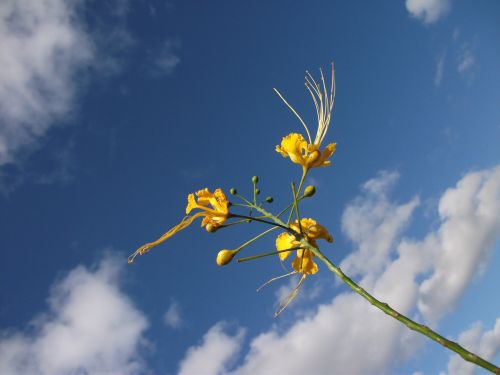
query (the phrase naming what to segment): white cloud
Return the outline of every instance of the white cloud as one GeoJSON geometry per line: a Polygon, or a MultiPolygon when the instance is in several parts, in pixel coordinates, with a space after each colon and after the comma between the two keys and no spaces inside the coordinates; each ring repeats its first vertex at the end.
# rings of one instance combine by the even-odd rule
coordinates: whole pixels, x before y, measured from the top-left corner
{"type": "Polygon", "coordinates": [[[474,275],[484,264],[495,242],[500,236],[500,183],[500,166],[489,170],[469,173],[460,180],[456,187],[448,189],[443,195],[439,203],[439,213],[441,220],[440,228],[435,232],[431,233],[419,244],[403,244],[410,247],[415,246],[431,261],[431,275],[423,281],[419,288],[419,298],[418,307],[420,311],[428,321],[432,322],[437,320],[453,306],[470,282],[474,275]]]}
{"type": "Polygon", "coordinates": [[[15,154],[22,148],[30,146],[46,133],[54,124],[71,110],[74,97],[78,87],[76,74],[89,65],[94,55],[93,46],[78,17],[81,1],[49,0],[8,0],[0,2],[0,66],[0,157],[0,166],[15,161],[15,154]]]}
{"type": "Polygon", "coordinates": [[[475,59],[472,52],[471,48],[466,44],[462,47],[462,52],[459,57],[458,68],[457,68],[459,73],[463,75],[470,71],[471,69],[475,64],[475,59]]]}
{"type": "Polygon", "coordinates": [[[179,40],[173,38],[169,38],[165,40],[159,49],[155,54],[152,60],[152,67],[151,74],[154,76],[160,76],[167,75],[171,74],[181,61],[178,55],[177,51],[180,46],[179,40]]]}
{"type": "Polygon", "coordinates": [[[441,84],[443,78],[444,68],[444,64],[446,56],[446,52],[443,52],[439,57],[437,60],[436,67],[436,71],[434,81],[435,86],[439,87],[441,84]]]}
{"type": "Polygon", "coordinates": [[[180,307],[178,303],[178,302],[173,300],[164,315],[164,321],[167,326],[174,329],[178,329],[181,328],[184,322],[183,321],[180,307]]]}
{"type": "MultiPolygon", "coordinates": [[[[388,200],[388,191],[398,178],[396,173],[383,172],[363,186],[363,193],[346,208],[342,220],[343,230],[356,246],[356,250],[343,264],[361,277],[361,284],[378,298],[388,303],[404,314],[420,319],[418,314],[423,314],[426,320],[435,322],[453,306],[484,262],[492,248],[493,242],[500,237],[500,219],[497,214],[500,209],[500,166],[489,170],[469,173],[462,178],[455,187],[448,189],[442,196],[439,203],[440,222],[438,228],[430,232],[420,241],[400,240],[401,232],[418,202],[418,197],[399,205],[388,200]],[[373,242],[373,251],[369,252],[365,247],[373,242]]],[[[336,296],[330,303],[322,305],[283,331],[276,326],[252,339],[242,364],[233,370],[233,374],[257,374],[262,373],[283,374],[336,373],[363,374],[384,373],[416,352],[426,340],[387,316],[356,294],[344,293],[336,296]],[[363,360],[359,361],[359,353],[363,353],[363,360]]]]}
{"type": "Polygon", "coordinates": [[[388,254],[397,238],[407,224],[414,210],[420,202],[417,196],[408,202],[400,205],[390,202],[387,195],[400,176],[397,172],[380,172],[377,177],[366,182],[362,187],[364,194],[355,199],[344,211],[342,218],[342,230],[355,244],[357,250],[352,253],[341,263],[341,267],[350,275],[361,275],[373,277],[377,277],[390,260],[388,254]]]}
{"type": "Polygon", "coordinates": [[[181,361],[178,372],[179,375],[216,375],[226,372],[227,366],[233,364],[236,356],[241,347],[244,335],[244,330],[240,329],[233,335],[229,335],[224,332],[224,323],[216,323],[204,336],[202,341],[199,346],[191,347],[187,352],[185,358],[181,361]]]}
{"type": "Polygon", "coordinates": [[[406,0],[406,8],[409,13],[414,17],[419,19],[426,24],[430,24],[435,22],[449,11],[450,7],[450,0],[406,0]]]}
{"type": "MultiPolygon", "coordinates": [[[[491,330],[484,332],[482,322],[475,322],[470,328],[459,335],[458,341],[462,346],[489,361],[491,361],[496,355],[500,353],[500,318],[497,318],[495,326],[491,330]]],[[[473,375],[477,367],[473,364],[465,361],[457,355],[452,355],[448,364],[448,373],[450,374],[473,375]]]]}
{"type": "Polygon", "coordinates": [[[47,375],[70,374],[136,374],[145,370],[138,351],[145,342],[143,334],[149,324],[144,315],[134,307],[132,303],[119,287],[119,276],[123,260],[109,257],[100,263],[96,269],[90,270],[82,266],[77,267],[53,287],[48,300],[49,311],[36,317],[31,324],[32,328],[24,332],[4,332],[0,339],[0,373],[12,375],[35,374],[47,375]]]}

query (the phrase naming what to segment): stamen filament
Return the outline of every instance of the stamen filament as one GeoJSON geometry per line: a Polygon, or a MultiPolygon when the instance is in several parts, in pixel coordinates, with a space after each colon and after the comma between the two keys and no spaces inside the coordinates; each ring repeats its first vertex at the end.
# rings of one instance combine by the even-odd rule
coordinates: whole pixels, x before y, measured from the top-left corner
{"type": "Polygon", "coordinates": [[[296,287],[295,287],[287,298],[285,302],[281,302],[280,305],[281,306],[277,312],[275,313],[275,317],[276,317],[282,313],[286,308],[295,298],[297,294],[298,291],[302,285],[307,275],[303,274],[299,282],[296,287]]]}
{"type": "Polygon", "coordinates": [[[297,271],[293,271],[289,273],[276,277],[273,278],[269,280],[262,285],[258,288],[257,287],[257,292],[258,292],[264,287],[275,281],[280,279],[286,277],[293,275],[297,273],[297,271]]]}
{"type": "Polygon", "coordinates": [[[289,108],[296,116],[305,128],[309,141],[309,143],[312,143],[310,133],[307,126],[301,117],[295,110],[285,99],[281,94],[275,87],[274,90],[278,95],[284,102],[289,108]]]}
{"type": "Polygon", "coordinates": [[[234,250],[238,252],[242,249],[255,241],[265,235],[276,229],[277,229],[276,225],[275,227],[270,228],[249,240],[234,250]]]}

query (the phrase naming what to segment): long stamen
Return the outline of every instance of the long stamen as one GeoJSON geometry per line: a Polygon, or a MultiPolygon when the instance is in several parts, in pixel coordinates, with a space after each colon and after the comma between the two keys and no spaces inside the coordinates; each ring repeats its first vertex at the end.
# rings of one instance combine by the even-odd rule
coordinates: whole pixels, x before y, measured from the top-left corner
{"type": "Polygon", "coordinates": [[[307,126],[301,117],[295,110],[286,100],[276,88],[273,88],[276,93],[296,116],[302,124],[303,125],[305,129],[310,143],[312,142],[309,130],[307,126]]]}
{"type": "MultiPolygon", "coordinates": [[[[314,143],[319,146],[320,142],[324,122],[325,118],[325,107],[328,103],[328,97],[326,92],[321,93],[321,88],[318,83],[317,83],[308,71],[307,74],[310,80],[306,76],[306,81],[313,87],[316,94],[319,100],[319,109],[317,110],[318,122],[318,127],[317,132],[314,143]],[[324,103],[323,99],[324,94],[325,95],[324,99],[325,101],[324,103]],[[311,83],[312,80],[312,85],[311,83]]],[[[320,68],[321,75],[323,79],[322,70],[320,68]]]]}
{"type": "Polygon", "coordinates": [[[276,317],[282,313],[286,308],[295,298],[307,275],[303,274],[299,282],[295,288],[294,288],[285,301],[280,302],[279,310],[275,313],[275,317],[276,317]]]}
{"type": "Polygon", "coordinates": [[[132,254],[128,258],[128,263],[131,264],[138,255],[142,255],[147,252],[152,248],[160,244],[181,230],[189,226],[196,218],[204,215],[204,212],[199,212],[192,216],[186,216],[180,223],[169,230],[165,233],[158,239],[152,242],[144,244],[140,247],[132,254]]]}
{"type": "Polygon", "coordinates": [[[297,273],[297,271],[293,271],[287,274],[276,277],[273,278],[269,280],[262,285],[257,289],[257,293],[258,292],[264,287],[275,281],[285,277],[287,277],[297,273]]]}
{"type": "MultiPolygon", "coordinates": [[[[307,74],[305,78],[306,80],[306,86],[309,86],[308,89],[310,92],[316,107],[318,125],[318,129],[322,121],[324,112],[324,108],[322,94],[318,85],[310,73],[306,71],[307,74]],[[311,92],[311,88],[315,94],[315,95],[311,92]],[[316,97],[318,98],[319,102],[317,102],[316,97]]],[[[316,134],[315,145],[317,140],[317,136],[316,134]]]]}
{"type": "Polygon", "coordinates": [[[317,116],[317,120],[319,124],[320,118],[320,112],[319,105],[313,92],[312,89],[311,83],[308,80],[307,75],[305,85],[311,96],[315,105],[316,112],[317,116]]]}

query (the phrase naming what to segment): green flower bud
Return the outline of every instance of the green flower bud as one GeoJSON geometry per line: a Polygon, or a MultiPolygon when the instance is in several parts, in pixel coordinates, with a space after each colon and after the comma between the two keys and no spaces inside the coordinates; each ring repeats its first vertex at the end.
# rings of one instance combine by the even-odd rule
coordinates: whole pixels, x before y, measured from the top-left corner
{"type": "Polygon", "coordinates": [[[230,194],[235,195],[237,194],[237,190],[234,188],[232,188],[229,190],[230,194]]]}
{"type": "Polygon", "coordinates": [[[260,194],[260,190],[258,187],[255,191],[256,195],[259,195],[260,194]]]}
{"type": "Polygon", "coordinates": [[[315,194],[316,190],[314,185],[310,185],[305,188],[303,196],[304,195],[306,197],[311,197],[315,194]]]}
{"type": "Polygon", "coordinates": [[[257,176],[253,176],[252,178],[252,182],[255,184],[257,184],[259,180],[259,177],[257,176]]]}
{"type": "Polygon", "coordinates": [[[267,203],[272,203],[274,199],[270,196],[268,197],[266,197],[265,200],[267,203]]]}

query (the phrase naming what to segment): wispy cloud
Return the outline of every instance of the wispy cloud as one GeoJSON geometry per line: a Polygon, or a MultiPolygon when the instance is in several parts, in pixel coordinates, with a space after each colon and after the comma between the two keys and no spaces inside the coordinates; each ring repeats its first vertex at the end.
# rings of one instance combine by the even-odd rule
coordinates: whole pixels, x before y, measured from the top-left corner
{"type": "MultiPolygon", "coordinates": [[[[398,179],[397,173],[385,172],[364,184],[360,195],[346,209],[342,218],[342,229],[355,245],[355,252],[342,263],[346,268],[360,276],[362,285],[380,299],[387,302],[403,313],[434,324],[452,308],[486,260],[495,242],[500,236],[500,218],[496,214],[500,209],[500,166],[488,170],[468,173],[453,187],[444,192],[440,199],[438,212],[440,220],[438,228],[431,231],[420,240],[401,239],[402,232],[418,203],[418,198],[399,204],[389,200],[389,191],[398,179]],[[366,250],[367,242],[372,242],[372,252],[366,250]]],[[[415,353],[424,342],[422,338],[386,316],[354,293],[342,293],[284,331],[274,327],[252,339],[242,364],[233,370],[233,374],[279,373],[295,374],[316,373],[330,373],[334,368],[337,373],[369,374],[383,373],[415,353]],[[360,352],[364,353],[363,362],[357,357],[360,352]]],[[[202,345],[206,353],[212,353],[216,346],[211,347],[206,339],[202,345]]],[[[241,346],[237,340],[232,343],[232,352],[238,352],[241,346]]]]}
{"type": "Polygon", "coordinates": [[[146,369],[138,351],[146,342],[143,335],[148,325],[146,317],[136,309],[130,300],[120,289],[120,272],[125,260],[107,257],[94,269],[78,266],[52,288],[49,299],[49,310],[33,319],[31,330],[24,332],[4,332],[0,341],[0,373],[13,375],[36,374],[42,375],[79,373],[98,374],[131,374],[144,373],[146,369]]]}
{"type": "Polygon", "coordinates": [[[445,15],[446,15],[449,10],[451,5],[450,0],[406,0],[406,3],[405,3],[407,11],[414,17],[421,20],[425,24],[430,24],[435,22],[445,15]]]}
{"type": "Polygon", "coordinates": [[[151,69],[151,73],[154,77],[168,75],[172,74],[175,69],[181,61],[179,56],[178,51],[180,47],[180,41],[175,38],[167,38],[159,48],[152,56],[151,69]]]}
{"type": "Polygon", "coordinates": [[[182,327],[184,323],[180,306],[178,302],[174,300],[172,300],[167,310],[164,315],[164,321],[167,326],[174,329],[178,329],[182,327]]]}
{"type": "Polygon", "coordinates": [[[69,2],[62,0],[42,0],[38,1],[17,0],[0,2],[0,67],[0,131],[0,166],[14,161],[16,152],[33,144],[72,109],[74,97],[78,89],[77,73],[90,64],[94,56],[94,47],[79,18],[80,6],[81,2],[69,2]]]}
{"type": "MultiPolygon", "coordinates": [[[[482,322],[476,322],[468,329],[459,335],[458,341],[461,345],[479,355],[485,359],[490,361],[494,359],[496,355],[500,353],[500,316],[491,330],[485,332],[483,326],[482,322]]],[[[475,365],[465,361],[457,355],[452,355],[448,364],[448,374],[474,375],[477,367],[475,365]]],[[[439,375],[445,375],[443,372],[439,375]]]]}
{"type": "Polygon", "coordinates": [[[467,44],[462,45],[462,50],[459,55],[457,71],[463,76],[468,73],[472,71],[471,70],[475,64],[475,58],[472,52],[472,51],[471,47],[467,44]]]}
{"type": "Polygon", "coordinates": [[[446,57],[446,52],[443,52],[438,58],[436,64],[436,69],[434,81],[434,84],[437,88],[441,85],[443,77],[444,71],[444,65],[446,57]]]}

